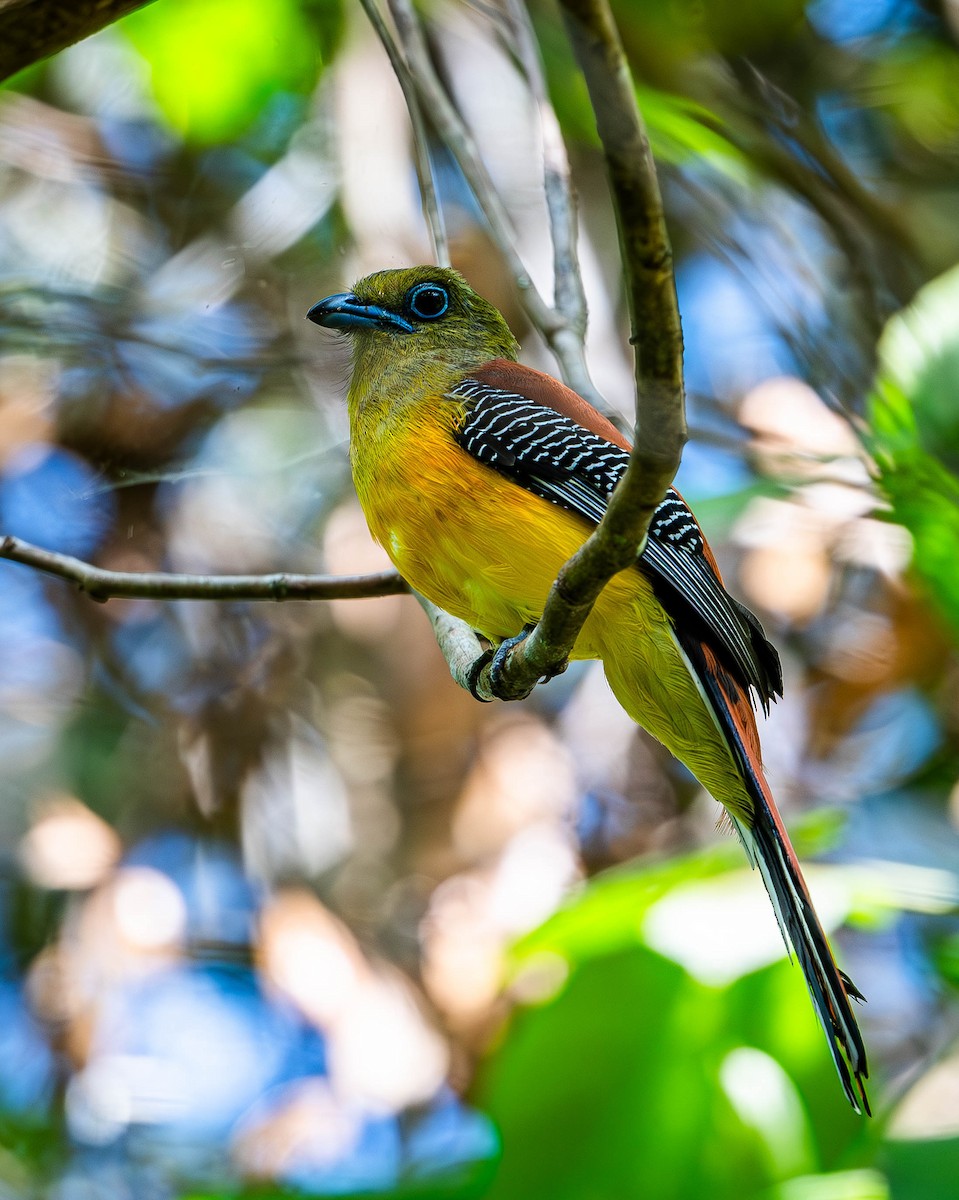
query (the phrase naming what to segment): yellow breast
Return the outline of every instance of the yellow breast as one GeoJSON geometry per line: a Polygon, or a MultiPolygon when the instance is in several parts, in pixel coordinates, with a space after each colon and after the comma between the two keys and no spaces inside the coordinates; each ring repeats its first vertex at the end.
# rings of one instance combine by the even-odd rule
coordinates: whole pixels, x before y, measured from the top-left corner
{"type": "Polygon", "coordinates": [[[585,526],[477,462],[454,442],[451,429],[437,422],[433,419],[412,421],[389,438],[354,438],[354,479],[371,531],[412,586],[440,606],[497,639],[515,633],[539,614],[557,570],[587,535],[585,526]]]}

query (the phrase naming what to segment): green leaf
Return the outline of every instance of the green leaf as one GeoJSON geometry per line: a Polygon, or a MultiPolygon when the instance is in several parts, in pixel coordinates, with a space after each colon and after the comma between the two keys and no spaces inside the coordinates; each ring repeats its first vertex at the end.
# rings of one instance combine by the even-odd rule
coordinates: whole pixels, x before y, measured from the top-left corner
{"type": "Polygon", "coordinates": [[[769,1196],[769,1200],[889,1200],[891,1194],[888,1182],[882,1174],[873,1170],[852,1170],[820,1175],[796,1177],[777,1187],[769,1196]]]}
{"type": "Polygon", "coordinates": [[[891,508],[890,519],[906,527],[913,539],[915,568],[936,603],[959,636],[959,575],[954,568],[959,560],[959,479],[953,471],[959,466],[959,408],[956,404],[956,380],[959,376],[959,268],[954,268],[922,289],[908,307],[889,321],[879,345],[879,370],[868,412],[871,429],[866,441],[876,463],[878,486],[891,508]]]}
{"type": "Polygon", "coordinates": [[[879,364],[875,415],[883,433],[897,433],[901,441],[897,444],[918,446],[948,463],[952,468],[959,467],[959,407],[956,403],[956,381],[959,376],[959,267],[955,267],[922,288],[910,304],[888,322],[878,346],[879,364]]]}
{"type": "Polygon", "coordinates": [[[550,1004],[516,1014],[505,1043],[486,1067],[477,1097],[502,1130],[504,1154],[489,1200],[527,1200],[535,1195],[557,1200],[703,1197],[742,1197],[769,1180],[763,1139],[743,1122],[718,1082],[723,1060],[734,1047],[724,1035],[722,994],[693,982],[678,965],[640,947],[598,958],[574,972],[560,997],[550,1004]]]}
{"type": "Polygon", "coordinates": [[[647,86],[639,86],[636,91],[638,104],[647,127],[652,151],[657,161],[681,166],[694,159],[708,162],[723,173],[740,181],[744,180],[750,169],[747,159],[724,135],[721,121],[704,106],[687,98],[647,86]]]}
{"type": "Polygon", "coordinates": [[[187,139],[205,144],[233,139],[251,126],[274,94],[280,91],[305,92],[313,86],[320,71],[324,53],[334,42],[332,31],[340,15],[340,0],[327,0],[317,7],[318,19],[310,22],[297,0],[166,0],[161,4],[146,6],[117,25],[150,66],[153,95],[168,124],[187,139]]]}
{"type": "Polygon", "coordinates": [[[891,1139],[883,1145],[882,1163],[888,1175],[894,1200],[959,1200],[959,1138],[948,1138],[917,1140],[891,1139]]]}

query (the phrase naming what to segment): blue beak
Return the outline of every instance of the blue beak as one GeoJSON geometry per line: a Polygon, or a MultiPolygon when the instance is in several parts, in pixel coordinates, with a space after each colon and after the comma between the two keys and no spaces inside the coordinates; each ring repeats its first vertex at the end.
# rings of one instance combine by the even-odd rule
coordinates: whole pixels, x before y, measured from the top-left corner
{"type": "Polygon", "coordinates": [[[392,330],[412,334],[415,330],[411,323],[397,313],[375,305],[362,303],[353,293],[341,293],[329,296],[314,305],[307,313],[307,319],[324,327],[349,331],[358,328],[374,328],[386,331],[392,330]]]}

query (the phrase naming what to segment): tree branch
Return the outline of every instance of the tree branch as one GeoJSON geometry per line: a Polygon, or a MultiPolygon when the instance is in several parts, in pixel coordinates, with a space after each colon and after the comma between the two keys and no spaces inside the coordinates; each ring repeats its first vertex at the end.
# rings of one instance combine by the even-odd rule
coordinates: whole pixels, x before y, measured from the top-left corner
{"type": "Polygon", "coordinates": [[[574,52],[586,79],[605,156],[621,242],[635,351],[637,406],[635,442],[628,470],[614,493],[602,522],[557,577],[539,623],[527,639],[512,649],[494,690],[488,665],[481,672],[473,691],[511,700],[526,695],[539,679],[560,672],[600,592],[614,574],[632,565],[645,538],[650,519],[674,477],[686,439],[682,361],[683,346],[670,247],[655,167],[622,46],[606,0],[559,0],[574,52]]]}
{"type": "Polygon", "coordinates": [[[138,8],[145,6],[151,0],[0,0],[0,82],[33,64],[96,32],[138,8]]]}
{"type": "Polygon", "coordinates": [[[0,558],[19,563],[75,583],[81,591],[98,601],[121,598],[269,601],[370,598],[405,593],[411,589],[394,570],[369,575],[341,577],[282,573],[269,575],[210,576],[143,572],[118,572],[99,568],[73,557],[46,550],[9,535],[0,537],[0,558]]]}
{"type": "MultiPolygon", "coordinates": [[[[0,537],[0,557],[77,584],[79,590],[100,603],[116,597],[162,600],[241,601],[309,601],[339,599],[373,598],[411,592],[407,584],[395,571],[385,571],[370,575],[341,577],[287,574],[240,576],[208,576],[143,572],[120,572],[101,569],[76,558],[40,548],[10,535],[0,537]]],[[[455,682],[481,699],[493,699],[476,692],[476,679],[491,654],[487,643],[462,621],[440,609],[418,593],[413,594],[429,617],[438,644],[455,682]]]]}
{"type": "Polygon", "coordinates": [[[453,616],[437,606],[420,594],[413,592],[415,597],[429,618],[438,646],[448,665],[453,680],[480,700],[487,701],[494,699],[487,689],[482,692],[478,690],[479,678],[493,655],[489,644],[465,622],[453,616]]]}

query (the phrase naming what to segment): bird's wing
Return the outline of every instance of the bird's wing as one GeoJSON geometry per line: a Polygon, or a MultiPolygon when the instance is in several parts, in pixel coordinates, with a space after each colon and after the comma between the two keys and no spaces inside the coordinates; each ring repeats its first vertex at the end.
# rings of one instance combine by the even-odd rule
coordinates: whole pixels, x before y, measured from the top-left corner
{"type": "MultiPolygon", "coordinates": [[[[629,446],[620,433],[580,397],[551,377],[518,364],[497,360],[472,372],[451,394],[464,404],[464,415],[455,432],[458,443],[471,455],[528,490],[594,523],[601,521],[611,493],[624,474],[629,460],[629,446]]],[[[764,707],[783,690],[778,655],[766,638],[756,617],[726,593],[714,559],[695,519],[679,493],[672,488],[654,513],[638,565],[650,580],[659,601],[673,620],[698,635],[747,691],[756,696],[764,707]]]]}

